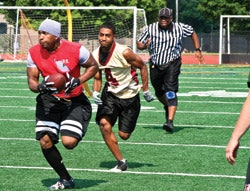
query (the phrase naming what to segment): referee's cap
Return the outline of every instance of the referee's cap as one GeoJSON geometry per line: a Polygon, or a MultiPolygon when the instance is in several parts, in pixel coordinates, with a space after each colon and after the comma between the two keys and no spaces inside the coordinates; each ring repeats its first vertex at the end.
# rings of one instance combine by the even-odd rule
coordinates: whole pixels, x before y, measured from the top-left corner
{"type": "Polygon", "coordinates": [[[168,18],[168,17],[172,16],[172,9],[166,8],[162,8],[159,12],[158,17],[164,17],[168,18]]]}
{"type": "Polygon", "coordinates": [[[57,37],[60,37],[61,29],[61,24],[58,22],[54,20],[48,18],[44,20],[40,25],[38,30],[43,31],[44,31],[53,35],[57,37]]]}

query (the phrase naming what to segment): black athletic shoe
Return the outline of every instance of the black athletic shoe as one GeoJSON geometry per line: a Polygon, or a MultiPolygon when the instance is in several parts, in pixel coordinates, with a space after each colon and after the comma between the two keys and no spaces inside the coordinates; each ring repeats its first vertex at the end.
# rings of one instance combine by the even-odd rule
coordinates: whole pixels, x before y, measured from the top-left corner
{"type": "Polygon", "coordinates": [[[163,129],[170,133],[173,133],[174,126],[172,121],[168,121],[163,125],[163,129]]]}
{"type": "Polygon", "coordinates": [[[49,190],[56,190],[69,189],[74,188],[75,184],[74,185],[74,181],[72,177],[69,181],[63,179],[59,179],[55,184],[49,187],[49,190]]]}
{"type": "Polygon", "coordinates": [[[118,161],[116,166],[113,168],[109,170],[112,172],[119,172],[126,171],[128,167],[126,161],[125,162],[121,161],[118,161]]]}

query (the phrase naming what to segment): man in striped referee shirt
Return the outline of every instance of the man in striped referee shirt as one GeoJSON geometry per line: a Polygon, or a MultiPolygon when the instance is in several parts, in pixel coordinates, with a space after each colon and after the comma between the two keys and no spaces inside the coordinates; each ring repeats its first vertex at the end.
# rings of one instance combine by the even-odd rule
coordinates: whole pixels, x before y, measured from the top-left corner
{"type": "Polygon", "coordinates": [[[164,8],[159,11],[158,17],[158,21],[149,25],[143,33],[140,36],[137,41],[137,48],[141,50],[148,49],[150,56],[150,77],[153,88],[154,86],[155,94],[160,102],[164,105],[166,121],[163,126],[163,127],[167,132],[172,133],[174,127],[173,122],[177,107],[178,104],[177,95],[179,84],[178,78],[180,73],[181,64],[182,38],[191,37],[195,48],[195,55],[198,59],[201,64],[204,60],[200,48],[200,43],[197,35],[192,26],[187,25],[182,23],[177,23],[173,22],[172,10],[168,8],[164,8]]]}

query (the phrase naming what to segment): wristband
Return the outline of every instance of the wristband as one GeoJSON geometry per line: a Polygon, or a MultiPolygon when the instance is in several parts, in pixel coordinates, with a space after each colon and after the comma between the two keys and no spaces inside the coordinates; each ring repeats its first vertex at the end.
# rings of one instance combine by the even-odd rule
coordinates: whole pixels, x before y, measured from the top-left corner
{"type": "Polygon", "coordinates": [[[201,49],[200,48],[196,48],[195,50],[201,52],[201,49]]]}

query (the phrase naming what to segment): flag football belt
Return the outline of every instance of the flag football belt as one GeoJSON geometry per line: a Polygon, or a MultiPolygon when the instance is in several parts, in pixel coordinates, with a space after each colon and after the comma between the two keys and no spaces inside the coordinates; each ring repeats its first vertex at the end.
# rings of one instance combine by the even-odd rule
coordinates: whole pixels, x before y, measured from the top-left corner
{"type": "Polygon", "coordinates": [[[178,60],[180,60],[178,59],[180,58],[176,59],[168,62],[160,65],[155,63],[153,63],[150,59],[150,64],[151,68],[158,68],[159,70],[163,70],[167,69],[169,65],[177,61],[178,60]]]}
{"type": "Polygon", "coordinates": [[[61,97],[53,96],[57,99],[59,100],[57,101],[66,102],[71,102],[71,99],[63,98],[59,98],[61,97]]]}

